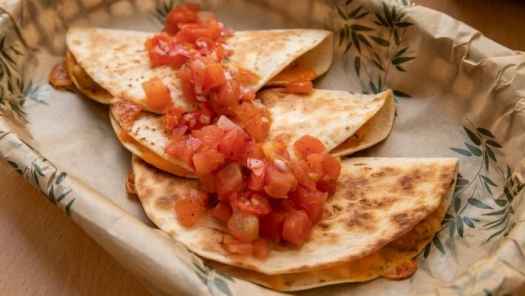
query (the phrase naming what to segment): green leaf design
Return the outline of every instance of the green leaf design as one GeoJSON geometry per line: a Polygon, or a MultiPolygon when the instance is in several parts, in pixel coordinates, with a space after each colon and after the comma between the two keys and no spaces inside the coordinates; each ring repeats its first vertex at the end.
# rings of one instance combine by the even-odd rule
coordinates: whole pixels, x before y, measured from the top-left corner
{"type": "Polygon", "coordinates": [[[360,55],[361,53],[361,49],[359,41],[355,32],[352,32],[351,34],[352,40],[354,43],[359,53],[360,55]]]}
{"type": "Polygon", "coordinates": [[[67,173],[65,172],[61,172],[63,173],[60,173],[56,179],[55,184],[57,185],[61,184],[63,180],[67,177],[67,173]]]}
{"type": "Polygon", "coordinates": [[[400,44],[400,38],[397,30],[394,29],[394,40],[395,44],[399,46],[400,44]]]}
{"type": "Polygon", "coordinates": [[[346,5],[348,6],[352,1],[353,3],[353,0],[347,0],[345,4],[346,5]]]}
{"type": "Polygon", "coordinates": [[[365,17],[370,13],[366,12],[363,12],[363,13],[355,17],[356,20],[361,19],[365,17]]]}
{"type": "Polygon", "coordinates": [[[350,37],[350,28],[347,23],[346,25],[345,23],[344,27],[345,37],[348,38],[350,37]]]}
{"type": "Polygon", "coordinates": [[[485,176],[481,175],[479,176],[486,182],[492,186],[497,187],[499,186],[495,183],[489,178],[485,176]]]}
{"type": "Polygon", "coordinates": [[[470,152],[476,156],[480,156],[482,155],[482,151],[478,148],[467,143],[465,143],[466,146],[470,152]]]}
{"type": "Polygon", "coordinates": [[[443,254],[445,254],[445,251],[441,242],[438,236],[434,236],[434,237],[432,241],[433,243],[439,251],[443,254]]]}
{"type": "Polygon", "coordinates": [[[493,209],[493,208],[489,206],[475,198],[469,198],[468,201],[468,203],[478,208],[485,209],[493,209]]]}
{"type": "Polygon", "coordinates": [[[350,28],[354,31],[372,31],[375,30],[371,28],[366,26],[355,24],[351,25],[350,28]]]}
{"type": "Polygon", "coordinates": [[[407,51],[408,47],[406,47],[402,49],[397,52],[394,57],[398,57],[402,55],[407,51]]]}
{"type": "Polygon", "coordinates": [[[427,244],[424,250],[424,258],[426,259],[430,253],[431,245],[431,243],[427,244]]]}
{"type": "Polygon", "coordinates": [[[339,46],[341,46],[342,45],[345,38],[345,33],[344,28],[341,28],[339,33],[340,43],[339,41],[339,46]]]}
{"type": "Polygon", "coordinates": [[[14,168],[17,169],[18,167],[18,166],[15,162],[7,160],[8,164],[14,168]]]}
{"type": "Polygon", "coordinates": [[[500,219],[486,224],[485,223],[484,227],[491,226],[487,228],[487,230],[495,228],[501,225],[506,222],[506,221],[508,217],[508,213],[500,219]]]}
{"type": "Polygon", "coordinates": [[[494,201],[498,206],[502,207],[506,206],[508,202],[507,201],[506,199],[495,199],[494,201]]]}
{"type": "Polygon", "coordinates": [[[355,70],[358,76],[360,75],[360,69],[361,61],[359,56],[356,56],[354,62],[354,64],[355,70]]]}
{"type": "Polygon", "coordinates": [[[379,92],[378,88],[376,88],[376,87],[372,81],[369,82],[369,83],[372,90],[374,94],[380,93],[379,92]]]}
{"type": "Polygon", "coordinates": [[[72,206],[74,202],[76,199],[77,198],[74,198],[66,205],[65,210],[66,213],[69,217],[70,215],[72,210],[72,206]]]}
{"type": "Polygon", "coordinates": [[[485,168],[488,173],[489,167],[489,163],[488,154],[486,153],[484,154],[484,158],[485,168]]]}
{"type": "Polygon", "coordinates": [[[507,211],[507,209],[503,209],[503,210],[496,211],[488,213],[484,213],[481,215],[486,216],[495,216],[503,214],[507,211]]]}
{"type": "Polygon", "coordinates": [[[459,237],[463,237],[464,231],[463,221],[461,217],[458,216],[456,219],[456,223],[458,234],[461,236],[459,237]]]}
{"type": "Polygon", "coordinates": [[[219,289],[222,292],[227,295],[232,296],[232,292],[230,290],[227,284],[220,278],[216,277],[213,281],[215,287],[219,289]]]}
{"type": "Polygon", "coordinates": [[[458,178],[456,182],[456,186],[457,185],[463,186],[469,184],[469,180],[461,178],[458,178]]]}
{"type": "Polygon", "coordinates": [[[348,16],[350,19],[354,19],[356,17],[363,7],[363,5],[360,6],[352,11],[352,12],[349,13],[348,16]]]}
{"type": "Polygon", "coordinates": [[[372,48],[371,44],[369,42],[364,35],[360,34],[358,34],[358,39],[364,44],[370,48],[372,48]]]}
{"type": "Polygon", "coordinates": [[[336,6],[339,16],[344,20],[348,20],[348,18],[338,6],[336,6]]]}
{"type": "Polygon", "coordinates": [[[466,150],[458,148],[449,148],[453,151],[465,156],[471,156],[472,154],[472,153],[466,150]]]}
{"type": "Polygon", "coordinates": [[[381,25],[387,27],[388,27],[388,23],[387,20],[385,20],[382,16],[377,13],[375,13],[375,15],[378,20],[380,24],[381,25]]]}
{"type": "Polygon", "coordinates": [[[451,238],[454,234],[456,229],[456,221],[454,220],[449,226],[449,232],[451,238]]]}
{"type": "Polygon", "coordinates": [[[374,60],[372,60],[372,62],[376,67],[382,71],[386,71],[385,70],[382,65],[378,62],[374,60]]]}
{"type": "Polygon", "coordinates": [[[35,170],[40,176],[45,177],[45,175],[42,171],[40,167],[41,166],[39,166],[36,164],[34,164],[34,168],[35,170]]]}
{"type": "Polygon", "coordinates": [[[370,36],[370,38],[378,44],[382,46],[388,47],[389,45],[390,47],[390,42],[387,40],[380,38],[381,37],[370,36]]]}
{"type": "Polygon", "coordinates": [[[63,193],[55,200],[58,202],[59,202],[64,199],[67,195],[73,191],[71,190],[68,191],[63,193]]]}
{"type": "Polygon", "coordinates": [[[383,11],[387,21],[388,25],[392,26],[393,22],[392,21],[392,15],[391,17],[390,12],[386,4],[384,3],[386,2],[382,2],[383,6],[383,11]]]}
{"type": "Polygon", "coordinates": [[[51,202],[55,204],[56,202],[54,191],[54,185],[51,185],[48,193],[48,196],[51,202]]]}
{"type": "Polygon", "coordinates": [[[485,145],[485,148],[488,155],[492,160],[496,162],[496,160],[497,162],[496,157],[493,151],[489,146],[485,145]]]}
{"type": "Polygon", "coordinates": [[[478,146],[481,144],[481,139],[473,132],[469,129],[465,127],[464,128],[468,136],[471,140],[472,142],[478,146]]]}
{"type": "Polygon", "coordinates": [[[40,188],[40,186],[37,173],[34,169],[32,172],[34,182],[35,182],[36,187],[40,188]]]}
{"type": "Polygon", "coordinates": [[[506,229],[507,228],[504,228],[495,233],[490,236],[487,240],[487,242],[488,242],[495,237],[503,233],[506,229]]]}
{"type": "Polygon", "coordinates": [[[395,26],[403,28],[408,27],[414,25],[413,23],[407,22],[399,22],[395,24],[397,25],[395,26]]]}
{"type": "Polygon", "coordinates": [[[460,206],[461,208],[461,199],[458,197],[454,197],[454,203],[453,201],[455,213],[457,214],[457,211],[458,213],[460,206]]]}
{"type": "Polygon", "coordinates": [[[510,191],[506,186],[504,189],[504,193],[509,203],[513,201],[514,196],[513,196],[510,191]]]}
{"type": "Polygon", "coordinates": [[[345,54],[351,49],[353,43],[351,42],[349,42],[346,47],[344,51],[344,55],[345,54]]]}
{"type": "Polygon", "coordinates": [[[392,20],[395,21],[397,20],[396,7],[394,6],[392,6],[391,15],[392,20]]]}
{"type": "Polygon", "coordinates": [[[463,221],[467,226],[471,228],[475,228],[475,226],[472,220],[468,217],[463,217],[463,221]]]}
{"type": "Polygon", "coordinates": [[[397,57],[392,60],[392,64],[397,65],[399,65],[405,63],[414,59],[416,57],[397,57]]]}
{"type": "Polygon", "coordinates": [[[491,138],[495,138],[495,137],[489,130],[479,127],[478,126],[477,131],[480,132],[482,134],[491,138]]]}
{"type": "Polygon", "coordinates": [[[477,223],[481,222],[479,219],[475,218],[470,218],[471,220],[477,223]]]}
{"type": "Polygon", "coordinates": [[[406,70],[400,66],[398,65],[395,66],[395,67],[398,71],[402,72],[406,72],[406,70]]]}
{"type": "Polygon", "coordinates": [[[400,91],[398,90],[394,90],[393,92],[395,96],[405,98],[409,98],[412,96],[408,94],[400,91]]]}
{"type": "Polygon", "coordinates": [[[502,146],[493,140],[487,140],[485,143],[488,145],[493,146],[491,147],[502,148],[502,146]]]}

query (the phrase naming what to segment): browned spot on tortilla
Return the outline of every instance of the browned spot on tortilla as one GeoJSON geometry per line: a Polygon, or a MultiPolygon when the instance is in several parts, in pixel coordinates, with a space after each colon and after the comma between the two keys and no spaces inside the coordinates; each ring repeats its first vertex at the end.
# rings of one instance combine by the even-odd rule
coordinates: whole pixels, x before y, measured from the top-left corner
{"type": "Polygon", "coordinates": [[[381,177],[385,176],[385,172],[379,171],[381,172],[375,172],[371,174],[371,177],[377,178],[375,177],[381,177]]]}
{"type": "Polygon", "coordinates": [[[169,210],[173,208],[174,204],[177,199],[177,195],[171,194],[172,195],[167,195],[159,197],[157,199],[155,203],[156,207],[160,209],[167,210],[169,210]]]}
{"type": "Polygon", "coordinates": [[[399,213],[394,215],[390,218],[392,222],[396,223],[397,225],[403,227],[401,226],[411,225],[413,222],[414,218],[410,215],[406,213],[399,213]]]}
{"type": "Polygon", "coordinates": [[[82,43],[81,40],[76,39],[72,41],[73,44],[78,46],[79,45],[83,44],[82,43]]]}

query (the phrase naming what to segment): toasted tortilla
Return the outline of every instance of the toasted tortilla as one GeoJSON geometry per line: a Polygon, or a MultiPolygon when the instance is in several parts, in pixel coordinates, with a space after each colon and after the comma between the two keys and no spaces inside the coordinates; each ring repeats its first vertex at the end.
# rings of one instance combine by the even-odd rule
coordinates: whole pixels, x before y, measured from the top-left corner
{"type": "MultiPolygon", "coordinates": [[[[161,114],[163,110],[155,110],[148,105],[141,84],[155,77],[159,77],[169,89],[174,105],[190,110],[192,106],[183,99],[179,80],[174,70],[167,66],[151,68],[149,59],[144,43],[153,33],[92,28],[75,27],[68,30],[66,38],[67,46],[76,65],[80,68],[96,83],[114,97],[127,99],[141,106],[145,110],[161,114]]],[[[272,78],[292,63],[303,65],[314,73],[314,78],[323,74],[328,70],[332,59],[332,33],[324,30],[304,29],[292,29],[288,30],[252,31],[243,31],[237,32],[225,42],[235,51],[229,58],[231,67],[248,70],[258,75],[259,79],[256,83],[250,86],[254,91],[258,90],[272,78]]],[[[109,102],[95,96],[81,85],[77,84],[83,93],[99,102],[108,104],[109,102]]]]}
{"type": "Polygon", "coordinates": [[[403,268],[428,243],[439,226],[452,195],[457,174],[458,160],[449,158],[351,158],[343,160],[341,174],[335,193],[326,201],[323,219],[313,228],[310,238],[300,247],[289,244],[274,245],[265,259],[230,254],[223,249],[221,243],[225,226],[207,213],[192,227],[186,228],[179,224],[174,209],[174,204],[178,197],[199,186],[197,181],[181,178],[162,172],[134,157],[132,161],[136,190],[147,215],[158,227],[185,245],[188,249],[209,260],[212,264],[234,266],[228,269],[235,274],[274,288],[284,290],[298,290],[332,283],[362,281],[382,276],[395,278],[399,268],[403,268]],[[425,233],[433,235],[422,236],[416,247],[405,250],[396,246],[394,251],[389,251],[387,244],[403,242],[402,238],[425,219],[429,219],[431,226],[425,233]],[[235,268],[250,270],[244,273],[235,268]]]}
{"type": "MultiPolygon", "coordinates": [[[[394,116],[394,105],[392,91],[387,91],[373,96],[358,95],[340,91],[316,90],[310,95],[302,95],[286,94],[283,89],[268,89],[260,92],[259,96],[262,102],[266,104],[272,116],[272,126],[270,130],[269,139],[282,138],[292,143],[304,135],[309,135],[319,138],[329,151],[335,150],[338,156],[343,156],[366,148],[386,138],[392,128],[394,116]],[[348,149],[340,146],[360,128],[366,128],[366,134],[362,137],[363,141],[356,144],[348,149]],[[367,125],[369,121],[381,123],[367,125]]],[[[164,148],[170,142],[159,115],[145,112],[140,114],[129,130],[123,130],[120,124],[121,117],[114,111],[115,106],[110,106],[110,116],[113,127],[117,135],[126,148],[151,164],[161,169],[168,166],[180,166],[185,174],[176,173],[173,168],[167,171],[180,176],[189,177],[188,171],[192,171],[187,164],[164,153],[164,148]],[[152,162],[143,155],[153,153],[160,157],[159,161],[152,162]],[[165,164],[160,166],[162,158],[165,164]]]]}

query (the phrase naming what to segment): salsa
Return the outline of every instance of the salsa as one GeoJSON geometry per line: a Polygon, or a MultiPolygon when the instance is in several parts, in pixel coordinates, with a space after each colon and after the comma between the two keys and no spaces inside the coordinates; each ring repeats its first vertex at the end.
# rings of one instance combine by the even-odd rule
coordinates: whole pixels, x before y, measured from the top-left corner
{"type": "MultiPolygon", "coordinates": [[[[333,192],[341,169],[340,160],[328,154],[323,143],[315,138],[307,135],[295,141],[292,156],[284,139],[267,140],[271,125],[271,116],[267,108],[256,99],[255,91],[250,87],[258,81],[259,77],[250,71],[230,65],[228,57],[233,53],[224,41],[234,32],[216,20],[214,13],[200,10],[199,4],[186,4],[173,9],[166,18],[164,29],[146,41],[145,45],[153,67],[166,66],[173,68],[180,80],[184,98],[197,107],[189,111],[172,105],[168,89],[158,77],[143,84],[147,102],[152,108],[164,110],[162,120],[170,140],[165,149],[165,153],[185,162],[200,178],[200,190],[193,190],[186,196],[179,197],[174,206],[179,222],[186,227],[192,227],[208,209],[215,218],[225,223],[228,233],[223,236],[223,247],[231,253],[266,258],[270,241],[279,242],[286,241],[300,246],[309,236],[312,228],[322,217],[324,203],[333,192]]],[[[294,93],[309,93],[313,91],[311,80],[301,80],[288,83],[287,90],[294,93]]]]}

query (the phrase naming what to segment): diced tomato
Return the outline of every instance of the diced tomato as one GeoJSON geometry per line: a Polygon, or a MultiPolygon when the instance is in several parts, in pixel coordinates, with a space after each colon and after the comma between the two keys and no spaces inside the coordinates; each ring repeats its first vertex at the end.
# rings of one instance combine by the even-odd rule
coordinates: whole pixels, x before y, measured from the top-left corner
{"type": "Polygon", "coordinates": [[[202,54],[209,55],[214,49],[216,43],[210,38],[202,37],[196,40],[196,45],[199,50],[202,54]]]}
{"type": "Polygon", "coordinates": [[[253,158],[247,158],[247,166],[251,171],[251,172],[248,178],[248,189],[255,191],[263,191],[265,183],[265,177],[267,166],[266,160],[260,160],[253,158]]]}
{"type": "Polygon", "coordinates": [[[161,119],[165,128],[168,130],[172,130],[178,125],[184,111],[182,108],[178,107],[169,107],[164,110],[164,114],[161,119]]]}
{"type": "Polygon", "coordinates": [[[223,138],[225,133],[224,129],[220,128],[215,125],[207,125],[198,130],[192,131],[192,136],[199,139],[203,142],[201,146],[197,151],[205,151],[211,149],[217,149],[223,138]]]}
{"type": "Polygon", "coordinates": [[[210,32],[213,39],[217,39],[217,38],[221,37],[221,30],[218,22],[214,19],[210,19],[208,23],[208,28],[210,32]]]}
{"type": "Polygon", "coordinates": [[[199,176],[201,183],[200,189],[203,191],[211,193],[217,193],[215,178],[215,175],[213,174],[208,174],[210,175],[199,176]]]}
{"type": "Polygon", "coordinates": [[[197,190],[193,190],[186,196],[180,196],[177,200],[174,205],[175,212],[177,213],[177,219],[184,227],[188,227],[192,226],[205,211],[205,207],[208,201],[208,197],[206,193],[197,190]]]}
{"type": "Polygon", "coordinates": [[[266,171],[265,178],[265,182],[264,191],[270,196],[276,198],[288,198],[288,192],[295,189],[297,185],[297,181],[290,169],[286,167],[284,170],[282,168],[278,168],[274,162],[270,162],[266,171]]]}
{"type": "Polygon", "coordinates": [[[232,129],[227,131],[220,141],[218,148],[219,151],[224,154],[227,161],[233,161],[239,159],[239,158],[243,152],[244,148],[246,142],[244,133],[239,129],[232,129]]]}
{"type": "Polygon", "coordinates": [[[220,44],[217,44],[214,49],[214,52],[217,58],[218,63],[219,62],[222,62],[224,59],[228,54],[228,50],[226,50],[226,48],[220,44]]]}
{"type": "Polygon", "coordinates": [[[248,158],[252,158],[259,159],[261,160],[265,158],[265,155],[262,148],[263,144],[261,143],[252,142],[248,142],[244,147],[244,149],[240,158],[240,161],[244,164],[246,164],[248,158]]]}
{"type": "Polygon", "coordinates": [[[142,87],[145,93],[146,101],[149,106],[154,109],[161,110],[171,105],[172,105],[172,101],[169,90],[165,85],[160,78],[156,77],[152,79],[143,83],[142,82],[142,87]]]}
{"type": "Polygon", "coordinates": [[[211,95],[211,99],[212,105],[217,113],[226,114],[230,114],[237,105],[241,95],[240,90],[239,84],[234,80],[229,79],[223,84],[218,87],[211,95]]]}
{"type": "Polygon", "coordinates": [[[252,242],[253,250],[253,256],[254,256],[260,259],[263,259],[267,257],[269,251],[268,246],[268,240],[264,239],[259,239],[254,242],[252,242]]]}
{"type": "Polygon", "coordinates": [[[331,179],[329,176],[325,175],[317,182],[316,186],[317,190],[331,194],[335,192],[337,183],[337,180],[331,179]]]}
{"type": "Polygon", "coordinates": [[[287,146],[283,141],[279,140],[275,140],[271,141],[267,141],[263,143],[262,148],[265,157],[269,160],[279,159],[284,160],[290,160],[289,155],[287,151],[287,146]]]}
{"type": "Polygon", "coordinates": [[[208,175],[217,169],[225,162],[224,155],[215,149],[210,149],[200,152],[196,152],[193,156],[193,162],[196,174],[200,176],[208,175]]]}
{"type": "Polygon", "coordinates": [[[315,153],[319,154],[325,151],[325,146],[321,141],[314,137],[308,135],[304,135],[293,144],[293,146],[297,152],[298,152],[304,157],[306,157],[311,154],[315,153]]]}
{"type": "Polygon", "coordinates": [[[210,20],[214,19],[213,20],[217,19],[214,13],[210,11],[199,11],[198,14],[198,22],[202,24],[207,24],[210,20]]]}
{"type": "Polygon", "coordinates": [[[181,137],[177,139],[172,139],[168,144],[165,149],[165,153],[174,157],[181,160],[185,161],[188,165],[192,166],[193,149],[192,148],[190,136],[186,135],[181,137]]]}
{"type": "Polygon", "coordinates": [[[209,38],[213,37],[212,33],[208,27],[203,25],[197,24],[186,24],[176,33],[175,38],[177,42],[181,44],[186,43],[190,43],[194,44],[197,40],[202,37],[209,38]]]}
{"type": "Polygon", "coordinates": [[[245,123],[245,127],[246,131],[258,141],[262,141],[266,139],[268,137],[271,125],[270,119],[267,117],[262,115],[262,114],[258,114],[249,120],[245,123]]]}
{"type": "Polygon", "coordinates": [[[240,164],[232,162],[222,169],[216,174],[216,184],[219,195],[223,195],[240,190],[243,184],[243,176],[241,171],[240,164]]]}
{"type": "Polygon", "coordinates": [[[224,222],[228,222],[228,221],[232,215],[233,212],[231,207],[229,203],[227,202],[220,201],[215,207],[212,212],[212,215],[218,219],[224,222]]]}
{"type": "Polygon", "coordinates": [[[329,154],[324,154],[326,155],[323,155],[322,165],[324,173],[328,175],[331,179],[336,180],[338,179],[340,174],[341,168],[341,163],[340,158],[336,158],[329,154]]]}
{"type": "Polygon", "coordinates": [[[323,156],[319,154],[311,154],[307,156],[307,161],[310,169],[310,173],[308,174],[309,178],[317,182],[319,180],[323,177],[324,173],[323,167],[322,164],[323,156]]]}
{"type": "Polygon", "coordinates": [[[286,220],[284,222],[282,235],[283,239],[294,244],[299,245],[303,243],[310,235],[312,227],[312,225],[306,212],[302,210],[292,210],[287,214],[286,220]]]}
{"type": "Polygon", "coordinates": [[[235,113],[239,118],[242,122],[246,122],[254,117],[261,112],[260,111],[252,102],[244,102],[235,109],[235,113]]]}
{"type": "Polygon", "coordinates": [[[286,90],[288,93],[303,94],[311,94],[313,91],[313,85],[311,81],[292,81],[294,82],[289,82],[286,86],[286,90]]]}
{"type": "Polygon", "coordinates": [[[259,224],[260,225],[259,229],[259,233],[260,237],[267,238],[272,240],[276,242],[279,242],[282,236],[283,227],[286,217],[286,213],[281,211],[271,211],[267,216],[260,217],[259,224]]]}
{"type": "Polygon", "coordinates": [[[259,223],[258,219],[255,215],[247,213],[240,211],[235,211],[232,215],[228,221],[227,225],[229,230],[235,238],[246,242],[250,242],[258,238],[259,227],[259,223]]]}
{"type": "Polygon", "coordinates": [[[257,193],[249,192],[245,192],[239,195],[236,199],[232,201],[232,207],[246,213],[255,214],[253,215],[259,216],[268,214],[271,209],[267,197],[257,193]]]}
{"type": "Polygon", "coordinates": [[[310,191],[306,189],[299,185],[297,189],[291,195],[291,199],[297,207],[306,211],[312,224],[314,224],[318,222],[322,216],[323,212],[323,207],[328,195],[329,194],[318,191],[310,191]]]}
{"type": "Polygon", "coordinates": [[[229,235],[224,235],[223,238],[223,246],[227,251],[235,254],[239,254],[248,256],[252,255],[253,249],[253,245],[249,242],[245,242],[237,239],[229,235]]]}
{"type": "Polygon", "coordinates": [[[315,191],[316,189],[316,182],[311,179],[308,175],[310,173],[310,169],[306,161],[299,161],[294,164],[293,171],[294,175],[297,179],[298,183],[306,188],[310,191],[315,191]]]}
{"type": "Polygon", "coordinates": [[[179,26],[182,24],[191,23],[197,21],[198,14],[197,13],[200,9],[200,5],[196,4],[192,4],[188,3],[188,4],[183,5],[176,8],[171,11],[166,18],[165,23],[164,30],[172,35],[176,34],[179,30],[179,26]]]}
{"type": "Polygon", "coordinates": [[[238,70],[239,78],[239,82],[243,85],[252,85],[257,83],[260,79],[259,75],[253,72],[243,68],[239,68],[238,70]]]}
{"type": "Polygon", "coordinates": [[[148,55],[150,59],[152,66],[155,67],[164,65],[168,65],[171,63],[171,59],[169,53],[171,49],[171,38],[167,33],[162,32],[156,34],[152,37],[146,40],[145,46],[148,51],[148,55]]]}
{"type": "Polygon", "coordinates": [[[186,56],[180,53],[176,53],[174,54],[170,54],[170,60],[169,64],[172,68],[176,70],[180,68],[188,62],[189,58],[186,56]]]}

